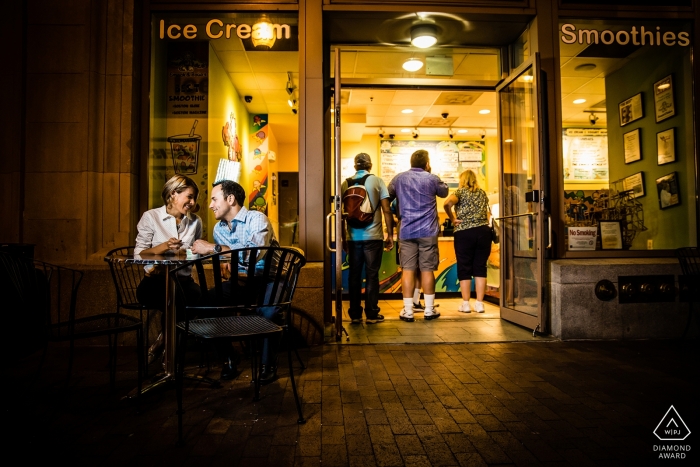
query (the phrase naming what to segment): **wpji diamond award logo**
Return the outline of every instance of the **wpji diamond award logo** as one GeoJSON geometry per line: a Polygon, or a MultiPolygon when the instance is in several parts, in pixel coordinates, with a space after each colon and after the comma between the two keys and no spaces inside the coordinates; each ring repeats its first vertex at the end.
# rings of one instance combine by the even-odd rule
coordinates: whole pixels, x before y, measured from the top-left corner
{"type": "MultiPolygon", "coordinates": [[[[674,441],[676,442],[683,441],[691,434],[689,429],[672,404],[655,429],[654,433],[660,441],[674,441]]],[[[658,454],[658,459],[686,459],[686,454],[691,448],[690,444],[667,443],[666,444],[654,445],[654,452],[658,454]]]]}

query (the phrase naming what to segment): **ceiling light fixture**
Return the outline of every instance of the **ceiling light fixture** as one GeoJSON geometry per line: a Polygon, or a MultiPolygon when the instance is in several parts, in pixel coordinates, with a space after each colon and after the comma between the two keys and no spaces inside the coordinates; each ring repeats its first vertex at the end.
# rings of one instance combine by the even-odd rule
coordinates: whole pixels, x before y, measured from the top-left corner
{"type": "Polygon", "coordinates": [[[378,135],[380,138],[384,138],[384,131],[381,127],[378,134],[378,135]]]}
{"type": "Polygon", "coordinates": [[[288,105],[293,108],[296,104],[297,101],[295,99],[291,98],[289,99],[288,100],[288,105]]]}
{"type": "Polygon", "coordinates": [[[404,114],[408,114],[413,113],[413,110],[411,109],[403,109],[402,112],[404,114]]]}
{"type": "Polygon", "coordinates": [[[487,109],[483,109],[479,111],[479,114],[485,115],[490,113],[491,111],[487,109]]]}
{"type": "Polygon", "coordinates": [[[265,14],[263,14],[258,22],[253,25],[251,33],[251,39],[254,47],[265,47],[263,48],[271,49],[276,40],[276,33],[274,27],[265,14]]]}
{"type": "Polygon", "coordinates": [[[404,128],[402,129],[401,130],[402,133],[407,133],[411,132],[411,129],[407,128],[404,128]]]}
{"type": "Polygon", "coordinates": [[[452,128],[448,129],[448,137],[451,139],[455,138],[454,137],[454,133],[452,129],[450,129],[452,128]]]}
{"type": "Polygon", "coordinates": [[[513,141],[513,139],[505,139],[505,143],[512,143],[513,141]]]}
{"type": "Polygon", "coordinates": [[[574,68],[575,71],[580,72],[592,71],[593,70],[597,67],[595,64],[591,63],[585,63],[579,65],[574,68]]]}
{"type": "Polygon", "coordinates": [[[416,58],[410,58],[404,62],[402,66],[403,69],[409,72],[415,72],[419,70],[423,67],[423,63],[420,59],[416,58]]]}
{"type": "Polygon", "coordinates": [[[420,134],[417,128],[412,132],[412,136],[415,140],[416,139],[418,138],[420,134]]]}
{"type": "Polygon", "coordinates": [[[437,28],[431,24],[419,24],[411,27],[411,44],[416,47],[421,48],[427,48],[436,44],[437,40],[437,28]]]}
{"type": "Polygon", "coordinates": [[[586,99],[580,98],[579,99],[575,99],[573,102],[573,104],[582,104],[586,102],[586,99]]]}
{"type": "Polygon", "coordinates": [[[469,131],[466,129],[460,129],[459,128],[458,133],[466,133],[469,131]]]}
{"type": "Polygon", "coordinates": [[[534,79],[535,78],[531,75],[526,75],[522,78],[524,82],[532,82],[534,79]]]}

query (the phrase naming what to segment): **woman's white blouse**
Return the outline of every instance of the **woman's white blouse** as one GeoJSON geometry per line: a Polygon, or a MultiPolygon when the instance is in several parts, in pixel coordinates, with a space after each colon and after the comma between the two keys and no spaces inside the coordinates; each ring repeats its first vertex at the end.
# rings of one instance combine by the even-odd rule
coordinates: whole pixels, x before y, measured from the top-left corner
{"type": "MultiPolygon", "coordinates": [[[[146,211],[142,216],[137,226],[138,233],[136,239],[134,254],[139,254],[144,250],[148,249],[163,243],[172,238],[177,238],[182,241],[181,249],[184,250],[191,247],[194,241],[202,237],[202,222],[200,217],[195,214],[184,216],[179,226],[177,225],[175,217],[167,213],[165,206],[146,211]]],[[[191,269],[182,269],[181,274],[191,275],[191,269]]],[[[153,265],[147,265],[144,269],[148,272],[153,270],[153,265]]]]}

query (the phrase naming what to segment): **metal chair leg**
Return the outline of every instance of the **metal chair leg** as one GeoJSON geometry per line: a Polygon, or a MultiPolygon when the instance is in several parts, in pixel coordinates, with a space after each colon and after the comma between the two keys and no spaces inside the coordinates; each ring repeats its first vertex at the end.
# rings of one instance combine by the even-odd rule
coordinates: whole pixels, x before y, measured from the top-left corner
{"type": "Polygon", "coordinates": [[[288,363],[290,375],[291,382],[296,405],[299,417],[298,420],[298,424],[305,424],[306,422],[303,416],[301,405],[298,395],[296,384],[294,377],[292,358],[291,350],[288,345],[287,353],[288,355],[288,363]]]}

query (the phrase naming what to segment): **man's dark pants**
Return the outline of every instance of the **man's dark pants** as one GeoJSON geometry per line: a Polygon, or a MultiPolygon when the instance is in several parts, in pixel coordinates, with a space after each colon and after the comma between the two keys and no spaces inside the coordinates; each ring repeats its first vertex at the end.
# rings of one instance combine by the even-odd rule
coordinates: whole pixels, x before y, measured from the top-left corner
{"type": "Polygon", "coordinates": [[[383,240],[367,240],[365,241],[348,241],[349,285],[350,306],[349,313],[351,319],[361,319],[363,309],[361,305],[362,271],[364,266],[366,279],[365,292],[365,314],[367,319],[375,319],[380,310],[378,306],[379,290],[379,270],[381,266],[383,249],[383,240]]]}

